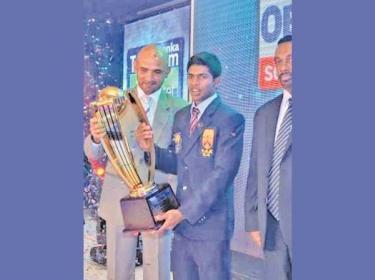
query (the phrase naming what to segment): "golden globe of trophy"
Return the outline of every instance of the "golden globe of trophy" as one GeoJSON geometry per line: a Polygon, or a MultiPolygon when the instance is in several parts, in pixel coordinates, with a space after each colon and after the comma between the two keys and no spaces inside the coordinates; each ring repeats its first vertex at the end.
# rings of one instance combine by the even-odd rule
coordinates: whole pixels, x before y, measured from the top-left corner
{"type": "Polygon", "coordinates": [[[101,122],[106,131],[106,135],[101,139],[101,143],[109,159],[117,174],[122,180],[129,190],[129,195],[120,200],[121,207],[125,229],[125,231],[134,231],[156,229],[160,227],[162,223],[155,220],[155,216],[162,212],[178,208],[179,203],[171,187],[168,183],[160,184],[154,184],[155,164],[155,151],[153,143],[151,143],[151,148],[147,155],[148,161],[140,160],[140,157],[144,158],[144,152],[139,148],[135,142],[135,130],[138,125],[143,122],[149,125],[147,115],[135,91],[130,90],[126,90],[124,95],[118,87],[107,87],[100,91],[99,95],[96,101],[91,103],[90,106],[99,122],[101,122]],[[143,161],[143,165],[138,163],[143,161]]]}

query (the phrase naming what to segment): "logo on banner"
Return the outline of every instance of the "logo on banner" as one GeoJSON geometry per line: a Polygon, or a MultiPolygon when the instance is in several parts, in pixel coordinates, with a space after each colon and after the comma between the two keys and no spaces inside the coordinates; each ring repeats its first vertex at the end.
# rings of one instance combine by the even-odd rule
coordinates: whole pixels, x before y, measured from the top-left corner
{"type": "Polygon", "coordinates": [[[272,90],[280,88],[281,86],[278,80],[276,69],[273,58],[274,58],[274,53],[277,45],[277,41],[281,38],[292,33],[292,9],[291,0],[260,0],[260,25],[259,54],[258,77],[258,85],[261,90],[272,90]]]}

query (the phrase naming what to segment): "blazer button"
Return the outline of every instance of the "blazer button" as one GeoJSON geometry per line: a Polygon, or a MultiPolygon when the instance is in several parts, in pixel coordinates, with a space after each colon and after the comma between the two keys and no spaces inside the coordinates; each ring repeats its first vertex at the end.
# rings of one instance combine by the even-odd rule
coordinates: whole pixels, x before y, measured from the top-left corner
{"type": "Polygon", "coordinates": [[[184,191],[186,191],[188,187],[187,186],[183,186],[182,189],[184,191]]]}
{"type": "Polygon", "coordinates": [[[185,170],[188,170],[188,166],[186,164],[184,167],[185,170]]]}

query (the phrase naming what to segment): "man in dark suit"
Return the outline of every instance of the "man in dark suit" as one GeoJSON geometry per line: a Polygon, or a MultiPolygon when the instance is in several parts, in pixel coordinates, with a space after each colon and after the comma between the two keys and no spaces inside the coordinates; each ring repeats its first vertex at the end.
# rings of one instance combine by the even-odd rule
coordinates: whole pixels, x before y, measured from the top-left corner
{"type": "Polygon", "coordinates": [[[283,88],[283,94],[277,97],[259,108],[255,115],[254,122],[253,142],[250,160],[250,166],[245,201],[245,228],[249,233],[250,239],[264,249],[265,263],[265,280],[277,280],[292,279],[292,241],[291,226],[292,220],[291,216],[292,206],[292,107],[292,36],[288,35],[279,40],[274,59],[279,80],[283,88]]]}
{"type": "MultiPolygon", "coordinates": [[[[204,279],[221,280],[230,279],[230,250],[229,243],[233,230],[233,180],[239,168],[243,145],[244,117],[223,103],[215,89],[220,81],[221,65],[217,57],[211,53],[203,52],[191,57],[188,64],[188,82],[189,92],[192,98],[192,104],[182,109],[176,113],[173,126],[173,141],[167,150],[156,147],[156,167],[166,172],[177,174],[178,179],[177,192],[177,197],[181,204],[177,210],[170,210],[159,216],[158,220],[165,220],[159,231],[175,229],[174,239],[172,245],[172,269],[175,280],[187,279],[185,280],[204,279]]],[[[146,140],[152,139],[152,133],[151,128],[143,124],[138,129],[137,136],[139,143],[146,151],[149,147],[146,140]]]]}

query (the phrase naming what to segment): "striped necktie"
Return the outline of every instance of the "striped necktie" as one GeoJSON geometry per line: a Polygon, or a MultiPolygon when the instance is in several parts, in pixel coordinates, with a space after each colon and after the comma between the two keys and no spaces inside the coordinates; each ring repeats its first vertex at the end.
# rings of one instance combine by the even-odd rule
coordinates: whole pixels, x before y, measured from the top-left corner
{"type": "Polygon", "coordinates": [[[194,131],[198,124],[199,117],[200,111],[197,107],[193,107],[192,110],[190,122],[190,126],[189,130],[190,136],[192,135],[194,131]]]}
{"type": "Polygon", "coordinates": [[[281,124],[278,135],[275,142],[274,147],[271,167],[269,175],[269,186],[267,195],[268,209],[277,221],[281,220],[280,219],[279,214],[279,199],[280,177],[280,166],[281,162],[286,150],[289,136],[291,138],[292,124],[292,99],[289,99],[289,105],[286,113],[281,124]]]}

